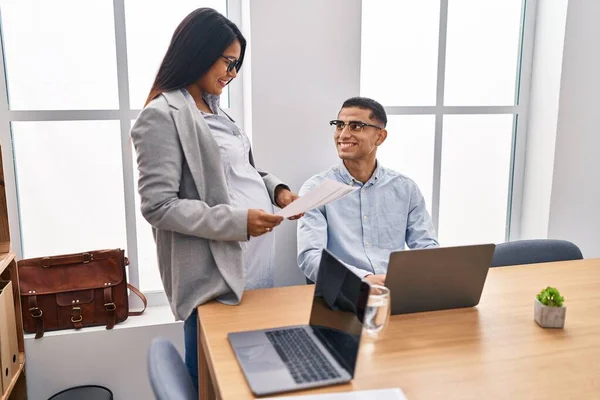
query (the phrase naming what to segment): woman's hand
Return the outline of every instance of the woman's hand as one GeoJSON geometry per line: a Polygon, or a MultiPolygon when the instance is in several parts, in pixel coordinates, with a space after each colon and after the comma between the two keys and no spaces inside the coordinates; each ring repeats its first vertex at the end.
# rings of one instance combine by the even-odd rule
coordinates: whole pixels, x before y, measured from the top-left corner
{"type": "Polygon", "coordinates": [[[248,235],[253,236],[259,236],[269,232],[283,221],[283,217],[272,214],[267,213],[260,209],[248,209],[247,226],[247,231],[248,235]]]}
{"type": "MultiPolygon", "coordinates": [[[[275,191],[275,198],[277,206],[281,208],[284,208],[295,200],[299,198],[299,196],[283,186],[278,186],[275,191]]],[[[287,218],[290,220],[295,220],[300,218],[304,215],[303,213],[287,218]]]]}

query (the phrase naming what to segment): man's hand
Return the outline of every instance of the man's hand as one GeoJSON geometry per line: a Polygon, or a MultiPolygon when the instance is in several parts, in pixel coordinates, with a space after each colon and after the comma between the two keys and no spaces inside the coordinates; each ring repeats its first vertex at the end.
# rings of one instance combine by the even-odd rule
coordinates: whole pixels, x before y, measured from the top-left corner
{"type": "Polygon", "coordinates": [[[253,236],[259,236],[269,232],[276,226],[277,226],[283,221],[283,217],[272,214],[266,213],[265,211],[258,209],[248,209],[247,226],[247,231],[248,235],[253,236]]]}
{"type": "MultiPolygon", "coordinates": [[[[295,200],[300,197],[283,186],[281,185],[276,188],[275,193],[275,200],[278,207],[283,208],[290,204],[295,200]]],[[[289,220],[293,220],[301,218],[304,214],[299,214],[288,218],[289,220]]]]}
{"type": "Polygon", "coordinates": [[[384,274],[380,274],[378,275],[369,275],[363,278],[370,284],[373,285],[379,285],[383,286],[385,285],[385,281],[386,275],[384,274]]]}

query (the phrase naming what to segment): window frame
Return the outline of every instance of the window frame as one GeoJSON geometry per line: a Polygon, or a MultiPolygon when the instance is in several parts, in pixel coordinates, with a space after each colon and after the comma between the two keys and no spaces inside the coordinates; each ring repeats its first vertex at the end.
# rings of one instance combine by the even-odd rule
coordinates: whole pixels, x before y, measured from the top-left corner
{"type": "MultiPolygon", "coordinates": [[[[18,259],[23,259],[23,241],[20,223],[20,216],[18,184],[16,178],[11,123],[23,121],[41,121],[118,120],[120,124],[121,150],[123,170],[124,198],[126,225],[127,256],[130,262],[128,269],[128,282],[139,288],[139,272],[134,175],[135,161],[132,154],[130,131],[132,124],[142,109],[132,109],[130,105],[125,5],[125,0],[113,0],[115,47],[119,109],[69,110],[10,110],[8,102],[8,94],[4,55],[4,36],[0,31],[0,140],[2,144],[2,154],[12,249],[18,259]]],[[[230,107],[226,109],[240,126],[244,126],[243,72],[229,86],[230,107]]],[[[241,27],[242,20],[242,0],[226,0],[228,18],[241,27]]],[[[163,290],[142,290],[147,297],[149,306],[166,305],[167,299],[163,290]]],[[[131,292],[129,300],[134,307],[141,306],[139,299],[131,292]]]]}
{"type": "Polygon", "coordinates": [[[435,106],[388,106],[384,107],[388,115],[435,115],[433,185],[431,216],[435,227],[439,232],[439,221],[443,132],[443,121],[445,115],[478,115],[513,114],[512,150],[510,165],[509,188],[508,192],[505,237],[506,241],[519,239],[521,235],[521,220],[525,166],[527,127],[530,99],[531,73],[532,69],[536,18],[538,0],[522,0],[521,9],[520,39],[518,51],[519,55],[517,62],[516,73],[515,105],[503,106],[444,106],[446,50],[449,0],[440,0],[440,8],[436,100],[435,106]]]}

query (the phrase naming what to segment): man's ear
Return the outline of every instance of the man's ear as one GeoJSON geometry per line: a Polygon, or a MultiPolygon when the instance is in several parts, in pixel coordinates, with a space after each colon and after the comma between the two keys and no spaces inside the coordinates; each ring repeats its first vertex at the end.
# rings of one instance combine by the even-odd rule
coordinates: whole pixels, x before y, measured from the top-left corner
{"type": "Polygon", "coordinates": [[[383,129],[379,131],[379,136],[376,142],[377,147],[378,146],[382,144],[385,140],[387,137],[387,130],[385,129],[383,129]]]}

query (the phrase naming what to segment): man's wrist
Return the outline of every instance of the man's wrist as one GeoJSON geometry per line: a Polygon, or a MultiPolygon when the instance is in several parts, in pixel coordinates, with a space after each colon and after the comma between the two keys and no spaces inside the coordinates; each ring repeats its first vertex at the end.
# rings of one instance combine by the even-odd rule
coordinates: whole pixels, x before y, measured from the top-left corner
{"type": "Polygon", "coordinates": [[[359,276],[363,279],[365,279],[369,276],[372,276],[373,274],[367,271],[368,272],[363,272],[363,271],[357,268],[356,271],[357,271],[359,276]]]}

